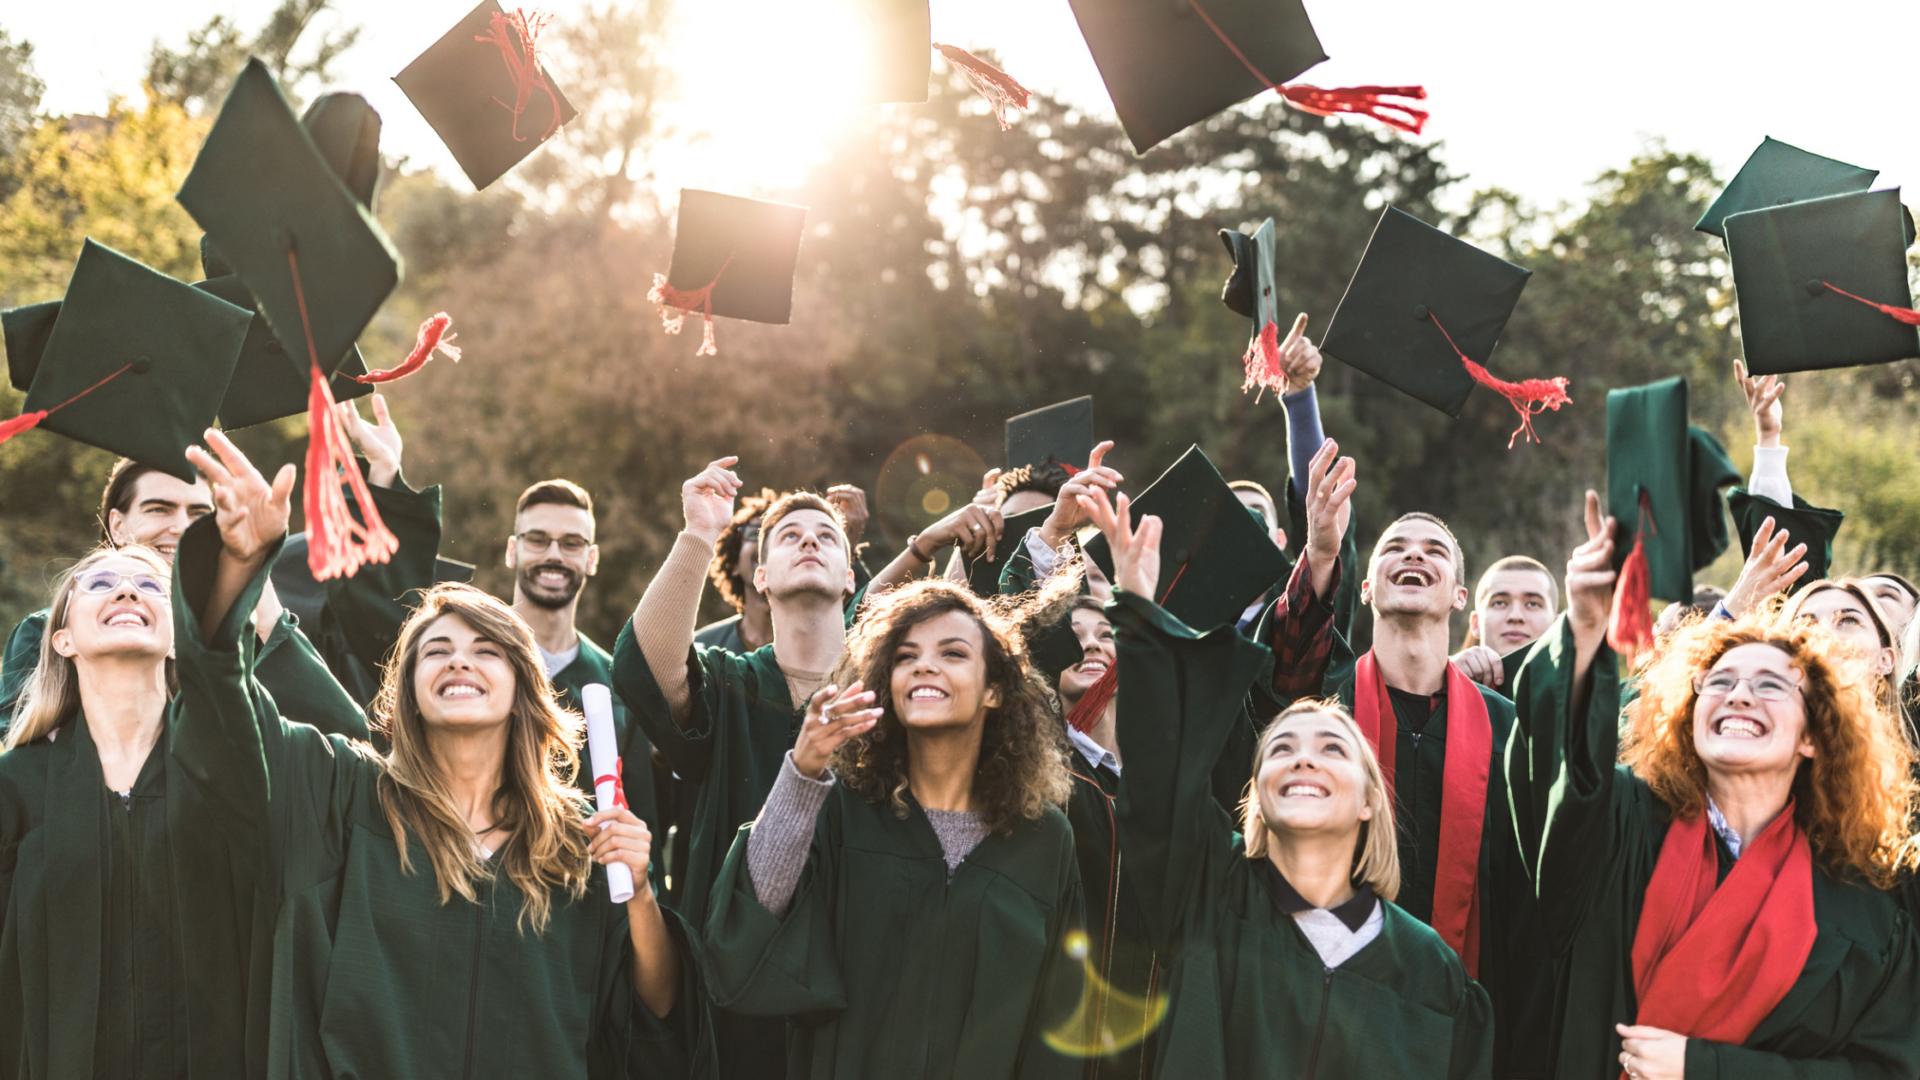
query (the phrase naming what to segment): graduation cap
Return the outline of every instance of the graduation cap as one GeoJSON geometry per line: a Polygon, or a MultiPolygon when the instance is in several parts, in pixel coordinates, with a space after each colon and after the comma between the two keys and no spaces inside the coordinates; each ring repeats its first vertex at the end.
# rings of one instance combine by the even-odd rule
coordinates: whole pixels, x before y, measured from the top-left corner
{"type": "Polygon", "coordinates": [[[1072,475],[1085,468],[1095,445],[1092,396],[1082,396],[1009,418],[1005,423],[1006,468],[1010,471],[1025,466],[1039,466],[1049,463],[1060,464],[1072,475]]]}
{"type": "Polygon", "coordinates": [[[1275,244],[1273,219],[1267,218],[1251,236],[1236,230],[1220,230],[1218,234],[1234,261],[1234,270],[1223,288],[1222,301],[1231,311],[1253,321],[1252,337],[1243,358],[1246,375],[1242,392],[1257,386],[1283,394],[1289,385],[1280,363],[1274,264],[1275,244]]]}
{"type": "Polygon", "coordinates": [[[1813,199],[1867,190],[1879,173],[1808,152],[1767,136],[1696,224],[1695,229],[1726,239],[1725,221],[1730,215],[1813,199]]]}
{"type": "Polygon", "coordinates": [[[1730,543],[1721,489],[1737,483],[1741,478],[1719,442],[1705,430],[1689,424],[1689,383],[1681,376],[1642,386],[1609,391],[1607,402],[1608,510],[1617,523],[1616,560],[1620,573],[1608,639],[1619,652],[1631,656],[1652,641],[1651,597],[1685,603],[1692,599],[1694,573],[1712,563],[1730,543]]]}
{"type": "MultiPolygon", "coordinates": [[[[8,327],[9,373],[15,377],[32,369],[22,414],[0,425],[0,440],[36,426],[130,458],[190,482],[197,475],[183,454],[213,421],[245,338],[251,314],[88,239],[77,261],[64,302],[59,303],[36,356],[8,327]]],[[[26,326],[19,338],[32,338],[41,330],[50,305],[36,305],[31,317],[8,320],[26,326]]]]}
{"type": "Polygon", "coordinates": [[[311,104],[300,121],[328,165],[363,207],[374,213],[380,174],[379,139],[382,126],[377,112],[359,94],[336,92],[322,95],[311,104]]]}
{"type": "Polygon", "coordinates": [[[1169,137],[1269,88],[1297,109],[1321,115],[1358,112],[1410,133],[1420,133],[1428,113],[1386,98],[1425,98],[1424,88],[1367,86],[1330,90],[1304,85],[1282,85],[1327,58],[1300,0],[1070,0],[1074,13],[1121,121],[1136,151],[1142,154],[1169,137]]]}
{"type": "Polygon", "coordinates": [[[398,542],[380,521],[336,415],[328,378],[342,365],[358,336],[399,281],[399,257],[381,228],[328,164],[260,60],[253,58],[239,74],[177,198],[252,294],[278,340],[293,343],[308,372],[310,436],[304,490],[311,567],[319,579],[352,573],[365,561],[385,561],[398,542]],[[343,474],[362,512],[358,521],[349,513],[337,484],[320,480],[343,474]]]}
{"type": "Polygon", "coordinates": [[[23,393],[30,389],[32,379],[61,308],[63,302],[55,300],[0,310],[0,331],[4,336],[10,384],[23,393]]]}
{"type": "MultiPolygon", "coordinates": [[[[1130,504],[1134,521],[1153,514],[1163,520],[1162,563],[1157,603],[1188,626],[1202,633],[1234,624],[1245,609],[1276,583],[1287,569],[1284,556],[1254,516],[1247,511],[1204,453],[1195,445],[1130,504]]],[[[1085,555],[1111,579],[1116,575],[1106,537],[1097,535],[1085,545],[1085,555]]]]}
{"type": "Polygon", "coordinates": [[[551,80],[543,65],[537,38],[551,16],[518,9],[506,13],[495,0],[484,0],[393,79],[445,143],[476,189],[484,189],[526,157],[578,114],[551,80]]]}
{"type": "Polygon", "coordinates": [[[1000,595],[1000,579],[1005,566],[1025,544],[1025,538],[1030,530],[1042,526],[1055,508],[1054,503],[1050,502],[1004,518],[1001,546],[991,558],[985,557],[970,561],[968,565],[968,586],[975,594],[985,598],[1000,595]]]}
{"type": "Polygon", "coordinates": [[[665,331],[677,335],[687,314],[699,310],[705,319],[703,344],[695,355],[716,355],[712,319],[717,316],[781,325],[790,322],[793,280],[807,208],[694,189],[682,189],[677,219],[674,250],[668,274],[656,274],[647,299],[659,305],[665,331]]]}
{"type": "Polygon", "coordinates": [[[1458,419],[1475,382],[1506,396],[1523,419],[1513,438],[1525,434],[1533,440],[1532,415],[1570,403],[1566,378],[1527,379],[1514,384],[1494,377],[1485,366],[1532,272],[1498,258],[1389,205],[1383,212],[1321,344],[1321,350],[1458,419]]]}
{"type": "Polygon", "coordinates": [[[1772,517],[1777,529],[1788,533],[1787,550],[1803,542],[1807,548],[1804,558],[1808,570],[1791,586],[1794,591],[1803,585],[1826,578],[1833,563],[1833,542],[1845,516],[1843,511],[1813,507],[1797,494],[1793,496],[1791,507],[1784,507],[1768,497],[1754,494],[1743,488],[1735,488],[1729,493],[1728,504],[1741,545],[1743,558],[1751,556],[1754,538],[1766,520],[1772,517]]]}
{"type": "MultiPolygon", "coordinates": [[[[288,351],[275,335],[264,317],[256,312],[253,298],[237,275],[229,275],[197,282],[194,287],[250,312],[252,318],[218,414],[222,429],[232,431],[307,411],[311,380],[301,359],[288,351]]],[[[355,380],[367,370],[356,345],[330,379],[330,389],[338,402],[371,394],[373,388],[355,380]]]]}
{"type": "MultiPolygon", "coordinates": [[[[308,533],[300,532],[288,536],[270,571],[272,583],[284,606],[304,623],[318,627],[327,598],[325,585],[313,577],[307,566],[308,550],[308,533]]],[[[434,570],[434,582],[455,581],[470,584],[476,568],[472,563],[436,556],[434,570]]]]}
{"type": "Polygon", "coordinates": [[[1725,222],[1747,367],[1756,375],[1880,363],[1920,357],[1920,312],[1914,311],[1908,286],[1906,217],[1897,189],[1834,196],[1731,215],[1725,222]]]}

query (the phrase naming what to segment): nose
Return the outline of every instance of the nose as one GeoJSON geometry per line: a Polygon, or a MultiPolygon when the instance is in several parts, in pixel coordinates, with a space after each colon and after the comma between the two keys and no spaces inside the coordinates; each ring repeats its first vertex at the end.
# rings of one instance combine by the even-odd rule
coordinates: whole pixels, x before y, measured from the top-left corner
{"type": "Polygon", "coordinates": [[[123,578],[116,586],[108,601],[114,603],[130,600],[138,602],[141,595],[131,580],[123,578]]]}
{"type": "Polygon", "coordinates": [[[1755,703],[1756,699],[1752,692],[1752,680],[1748,677],[1741,677],[1724,699],[1724,704],[1749,706],[1755,703]]]}

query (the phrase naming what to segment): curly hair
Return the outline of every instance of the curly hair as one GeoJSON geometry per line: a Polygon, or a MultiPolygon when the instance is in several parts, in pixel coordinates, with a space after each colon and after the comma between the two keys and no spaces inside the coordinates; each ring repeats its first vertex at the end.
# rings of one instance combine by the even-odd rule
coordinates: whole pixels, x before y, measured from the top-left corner
{"type": "Polygon", "coordinates": [[[1022,491],[1030,491],[1042,494],[1050,498],[1057,498],[1060,490],[1071,478],[1066,468],[1053,459],[1038,464],[1021,466],[1002,473],[995,483],[1001,502],[1022,491]]]}
{"type": "Polygon", "coordinates": [[[1816,748],[1814,758],[1801,762],[1792,784],[1794,815],[1816,855],[1834,875],[1856,874],[1882,888],[1891,887],[1899,870],[1916,862],[1907,826],[1915,808],[1917,787],[1910,773],[1915,758],[1896,718],[1881,704],[1872,670],[1825,628],[1782,618],[1769,607],[1749,613],[1738,620],[1708,619],[1684,625],[1642,673],[1640,697],[1627,709],[1627,732],[1620,756],[1678,819],[1704,813],[1708,774],[1694,744],[1695,674],[1709,670],[1726,652],[1746,644],[1766,644],[1781,650],[1801,674],[1807,736],[1816,748]]]}
{"type": "Polygon", "coordinates": [[[772,489],[763,487],[757,495],[743,495],[732,518],[715,542],[714,556],[707,575],[720,596],[737,612],[742,611],[750,584],[739,576],[739,562],[746,529],[760,520],[768,507],[782,497],[772,489]]]}
{"type": "Polygon", "coordinates": [[[998,609],[962,587],[939,578],[917,581],[872,600],[848,642],[846,652],[830,680],[843,687],[860,678],[884,713],[873,729],[840,745],[829,762],[841,782],[872,804],[887,799],[898,816],[905,818],[911,745],[890,697],[893,658],[912,627],[954,611],[970,615],[982,631],[987,687],[1000,690],[1000,704],[986,712],[973,793],[989,828],[1006,836],[1019,820],[1038,820],[1048,804],[1063,806],[1070,795],[1066,740],[1047,685],[1030,666],[1017,614],[998,609]]]}

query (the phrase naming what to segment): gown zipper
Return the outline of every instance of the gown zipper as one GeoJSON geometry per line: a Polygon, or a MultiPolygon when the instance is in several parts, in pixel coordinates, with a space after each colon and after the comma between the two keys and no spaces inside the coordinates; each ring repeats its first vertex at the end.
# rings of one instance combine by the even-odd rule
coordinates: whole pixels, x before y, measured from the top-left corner
{"type": "Polygon", "coordinates": [[[1322,1003],[1306,1074],[1306,1080],[1313,1080],[1316,1073],[1318,1056],[1320,1051],[1329,1009],[1331,990],[1331,984],[1335,971],[1329,966],[1324,973],[1322,1003]]]}
{"type": "Polygon", "coordinates": [[[471,1080],[474,1053],[475,1031],[477,1012],[477,997],[480,974],[483,937],[483,909],[475,903],[475,945],[470,979],[469,1004],[465,1052],[462,1077],[471,1080]]]}

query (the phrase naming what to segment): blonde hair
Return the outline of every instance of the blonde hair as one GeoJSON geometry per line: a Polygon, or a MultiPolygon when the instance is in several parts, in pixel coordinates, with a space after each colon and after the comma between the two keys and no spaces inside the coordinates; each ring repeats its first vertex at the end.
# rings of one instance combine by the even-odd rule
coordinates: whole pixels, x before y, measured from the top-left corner
{"type": "Polygon", "coordinates": [[[1390,902],[1397,896],[1401,874],[1397,851],[1397,836],[1393,810],[1377,756],[1353,717],[1336,699],[1296,701],[1268,724],[1257,740],[1252,777],[1243,796],[1241,811],[1245,853],[1251,860],[1268,856],[1269,835],[1258,795],[1258,775],[1267,744],[1282,724],[1294,717],[1305,714],[1322,715],[1340,726],[1359,750],[1359,759],[1366,781],[1365,804],[1372,812],[1372,818],[1360,822],[1351,877],[1366,884],[1383,900],[1390,902]]]}
{"type": "MultiPolygon", "coordinates": [[[[164,578],[171,578],[171,568],[156,551],[141,545],[101,546],[89,552],[65,571],[53,586],[49,615],[43,633],[38,660],[15,709],[4,743],[7,751],[48,735],[76,715],[81,705],[77,667],[73,659],[59,654],[52,644],[56,632],[66,628],[77,576],[109,558],[121,556],[144,562],[164,578]]],[[[178,689],[173,658],[165,658],[165,686],[169,697],[178,689]]]]}
{"type": "Polygon", "coordinates": [[[529,628],[512,610],[493,596],[461,583],[443,583],[428,590],[400,632],[375,705],[376,722],[391,739],[392,749],[379,782],[380,801],[396,837],[402,872],[411,872],[407,835],[417,833],[431,860],[443,904],[455,894],[477,903],[476,883],[500,868],[524,896],[520,926],[542,934],[549,923],[555,889],[577,898],[585,894],[591,871],[587,839],[579,824],[585,812],[584,799],[572,787],[584,731],[583,719],[559,706],[529,628]],[[509,836],[487,864],[474,851],[475,838],[431,752],[413,684],[425,631],[440,617],[456,616],[476,634],[500,647],[515,672],[515,684],[501,784],[493,797],[493,818],[509,836]]]}

